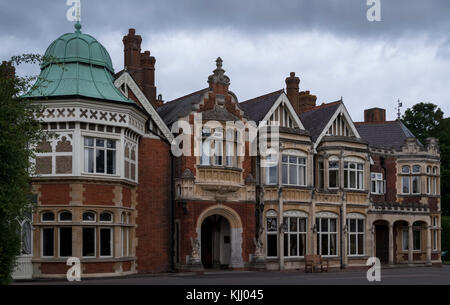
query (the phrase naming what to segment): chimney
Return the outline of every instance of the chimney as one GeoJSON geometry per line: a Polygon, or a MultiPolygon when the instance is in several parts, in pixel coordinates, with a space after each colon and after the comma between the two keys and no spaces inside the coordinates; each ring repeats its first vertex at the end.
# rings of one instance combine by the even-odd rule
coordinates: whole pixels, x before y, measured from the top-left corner
{"type": "Polygon", "coordinates": [[[150,56],[150,51],[146,51],[141,54],[141,58],[140,62],[142,70],[142,90],[145,95],[156,109],[157,106],[156,92],[155,81],[155,66],[156,60],[154,56],[150,56]]]}
{"type": "Polygon", "coordinates": [[[299,100],[299,88],[300,80],[299,78],[295,76],[295,72],[290,72],[290,77],[286,78],[285,82],[286,82],[287,95],[295,111],[299,114],[300,114],[299,100]]]}
{"type": "Polygon", "coordinates": [[[303,91],[299,93],[299,106],[300,112],[302,112],[307,111],[307,110],[316,106],[317,97],[315,95],[311,95],[310,92],[311,91],[303,91]]]}
{"type": "Polygon", "coordinates": [[[381,108],[372,108],[364,111],[364,122],[367,123],[381,123],[386,121],[386,110],[381,108]]]}
{"type": "Polygon", "coordinates": [[[141,52],[142,37],[140,35],[136,35],[135,29],[129,29],[128,35],[123,37],[124,51],[124,68],[128,71],[152,105],[156,108],[159,106],[156,98],[155,73],[155,67],[156,59],[152,56],[150,56],[150,51],[141,52]]]}
{"type": "Polygon", "coordinates": [[[295,72],[291,72],[289,77],[286,79],[286,83],[287,95],[295,111],[299,114],[307,110],[316,106],[316,102],[317,98],[316,96],[310,94],[310,91],[305,91],[299,92],[299,88],[300,80],[299,78],[295,76],[295,72]]]}

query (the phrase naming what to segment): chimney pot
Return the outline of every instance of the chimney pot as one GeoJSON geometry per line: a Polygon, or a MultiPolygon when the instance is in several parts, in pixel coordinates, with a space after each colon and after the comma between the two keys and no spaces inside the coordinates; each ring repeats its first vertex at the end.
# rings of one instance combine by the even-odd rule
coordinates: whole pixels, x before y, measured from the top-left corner
{"type": "Polygon", "coordinates": [[[386,121],[386,110],[381,108],[372,108],[370,109],[366,109],[364,112],[364,121],[367,123],[382,123],[386,121]]]}

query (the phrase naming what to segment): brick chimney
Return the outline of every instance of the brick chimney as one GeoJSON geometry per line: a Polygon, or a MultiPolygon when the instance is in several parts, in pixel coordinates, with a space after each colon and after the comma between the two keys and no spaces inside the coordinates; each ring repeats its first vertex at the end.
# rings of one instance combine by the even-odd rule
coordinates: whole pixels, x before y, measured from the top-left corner
{"type": "Polygon", "coordinates": [[[136,35],[135,29],[129,29],[128,35],[123,37],[124,51],[124,67],[132,76],[146,97],[155,108],[161,105],[156,98],[157,90],[155,84],[155,67],[156,59],[152,56],[150,56],[150,51],[141,52],[142,37],[140,35],[136,35]]]}
{"type": "Polygon", "coordinates": [[[310,108],[315,107],[316,103],[317,97],[313,95],[311,95],[309,91],[305,91],[299,92],[299,88],[300,80],[299,78],[295,76],[295,72],[291,72],[289,77],[285,79],[287,95],[295,111],[299,114],[310,108]]]}
{"type": "Polygon", "coordinates": [[[364,111],[364,119],[365,123],[381,123],[386,121],[386,110],[381,108],[372,108],[364,111]]]}

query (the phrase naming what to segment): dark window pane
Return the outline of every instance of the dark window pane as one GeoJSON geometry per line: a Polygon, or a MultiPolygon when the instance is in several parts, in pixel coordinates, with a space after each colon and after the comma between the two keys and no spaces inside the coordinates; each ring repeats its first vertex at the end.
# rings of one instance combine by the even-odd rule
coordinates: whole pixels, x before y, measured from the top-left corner
{"type": "Polygon", "coordinates": [[[46,214],[45,212],[42,216],[42,221],[54,221],[54,213],[48,212],[46,214]]]}
{"type": "Polygon", "coordinates": [[[364,220],[362,219],[358,219],[358,232],[364,232],[364,220]]]}
{"type": "Polygon", "coordinates": [[[267,256],[272,257],[278,256],[277,255],[277,235],[275,234],[268,234],[267,237],[267,256]]]}
{"type": "Polygon", "coordinates": [[[107,153],[107,173],[110,174],[115,174],[115,154],[116,152],[112,150],[108,150],[107,153]]]}
{"type": "Polygon", "coordinates": [[[328,235],[321,234],[322,244],[321,242],[322,246],[322,249],[321,254],[324,255],[328,255],[328,235]]]}
{"type": "Polygon", "coordinates": [[[95,256],[95,229],[93,228],[83,228],[83,251],[83,256],[95,256]]]}
{"type": "Polygon", "coordinates": [[[350,254],[354,255],[357,254],[356,251],[356,235],[352,234],[351,236],[350,234],[350,254]]]}
{"type": "Polygon", "coordinates": [[[96,139],[96,146],[99,147],[104,147],[105,145],[105,140],[103,139],[96,139]]]}
{"type": "Polygon", "coordinates": [[[83,221],[95,221],[95,213],[91,212],[85,212],[83,215],[83,221]]]}
{"type": "Polygon", "coordinates": [[[103,256],[111,256],[111,229],[107,228],[109,229],[100,229],[100,255],[103,256]]]}
{"type": "Polygon", "coordinates": [[[290,226],[289,231],[292,232],[298,232],[298,228],[297,223],[298,219],[296,218],[291,218],[289,219],[290,223],[290,226]]]}
{"type": "Polygon", "coordinates": [[[354,232],[358,231],[356,229],[356,221],[355,219],[351,219],[349,220],[350,224],[350,232],[354,232]]]}
{"type": "Polygon", "coordinates": [[[288,241],[289,236],[288,234],[284,234],[284,256],[287,256],[285,257],[289,256],[289,252],[288,245],[289,239],[288,241]]]}
{"type": "Polygon", "coordinates": [[[54,229],[52,228],[44,228],[43,231],[43,256],[54,256],[54,229]]]}
{"type": "Polygon", "coordinates": [[[72,256],[72,228],[60,228],[59,245],[60,249],[58,254],[62,257],[68,257],[72,256]]]}
{"type": "Polygon", "coordinates": [[[94,149],[90,148],[85,148],[84,164],[84,168],[85,172],[93,173],[94,171],[94,149]]]}
{"type": "Polygon", "coordinates": [[[298,252],[297,235],[292,234],[291,236],[290,234],[290,256],[298,256],[298,252]]]}
{"type": "Polygon", "coordinates": [[[330,250],[329,255],[335,255],[337,254],[336,243],[337,235],[335,234],[331,234],[330,237],[330,250]]]}
{"type": "Polygon", "coordinates": [[[277,230],[277,219],[274,217],[269,217],[271,218],[267,218],[267,231],[270,232],[276,232],[277,230]]]}
{"type": "Polygon", "coordinates": [[[321,232],[328,232],[329,228],[328,230],[328,219],[321,219],[321,229],[320,227],[321,232]]]}
{"type": "Polygon", "coordinates": [[[105,152],[106,151],[97,149],[96,152],[96,172],[99,173],[105,173],[105,152]]]}
{"type": "Polygon", "coordinates": [[[358,234],[358,254],[362,255],[363,253],[364,255],[364,234],[358,234]]]}
{"type": "Polygon", "coordinates": [[[282,167],[282,183],[284,184],[288,184],[288,166],[287,164],[283,164],[282,167]]]}
{"type": "Polygon", "coordinates": [[[110,213],[102,213],[100,216],[100,221],[105,222],[111,222],[112,220],[112,214],[110,213]]]}
{"type": "Polygon", "coordinates": [[[289,168],[289,184],[293,185],[297,185],[297,176],[298,166],[294,165],[290,165],[289,168]]]}
{"type": "Polygon", "coordinates": [[[114,140],[107,140],[107,148],[116,148],[116,141],[114,140]]]}
{"type": "Polygon", "coordinates": [[[72,221],[72,214],[69,212],[62,212],[60,215],[60,221],[72,221]]]}
{"type": "Polygon", "coordinates": [[[94,139],[92,138],[85,137],[84,140],[84,145],[86,146],[93,147],[94,145],[94,139]]]}

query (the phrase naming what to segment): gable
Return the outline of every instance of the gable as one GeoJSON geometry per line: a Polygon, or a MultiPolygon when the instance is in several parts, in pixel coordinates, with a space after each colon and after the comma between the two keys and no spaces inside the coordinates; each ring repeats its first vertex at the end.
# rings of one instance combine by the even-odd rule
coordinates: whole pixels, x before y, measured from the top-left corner
{"type": "Polygon", "coordinates": [[[327,135],[334,136],[344,136],[355,137],[359,139],[361,138],[344,104],[340,102],[340,106],[337,109],[334,114],[325,126],[321,132],[315,143],[315,149],[321,141],[323,137],[327,135]]]}
{"type": "Polygon", "coordinates": [[[132,96],[136,98],[138,103],[141,107],[145,109],[150,116],[150,122],[147,127],[154,133],[165,138],[167,141],[172,142],[174,138],[168,127],[165,124],[157,112],[145,96],[129,73],[124,70],[116,80],[115,79],[114,85],[126,96],[132,96]]]}
{"type": "Polygon", "coordinates": [[[267,113],[262,121],[261,121],[260,125],[277,126],[281,127],[305,129],[297,114],[293,108],[286,94],[283,92],[276,101],[267,113]]]}

